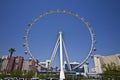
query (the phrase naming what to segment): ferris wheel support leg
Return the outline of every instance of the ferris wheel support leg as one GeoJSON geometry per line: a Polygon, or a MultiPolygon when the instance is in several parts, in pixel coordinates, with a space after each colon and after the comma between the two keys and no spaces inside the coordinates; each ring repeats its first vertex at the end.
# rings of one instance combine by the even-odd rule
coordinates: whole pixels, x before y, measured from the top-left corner
{"type": "Polygon", "coordinates": [[[63,68],[63,53],[62,42],[63,44],[62,37],[62,32],[59,32],[60,36],[60,80],[66,79],[65,78],[65,76],[63,68]]]}
{"type": "Polygon", "coordinates": [[[67,52],[64,41],[63,39],[63,46],[66,59],[67,63],[67,65],[70,71],[72,70],[70,64],[69,58],[67,54],[67,52]]]}
{"type": "Polygon", "coordinates": [[[60,80],[64,80],[65,78],[64,71],[62,69],[60,72],[60,80]]]}

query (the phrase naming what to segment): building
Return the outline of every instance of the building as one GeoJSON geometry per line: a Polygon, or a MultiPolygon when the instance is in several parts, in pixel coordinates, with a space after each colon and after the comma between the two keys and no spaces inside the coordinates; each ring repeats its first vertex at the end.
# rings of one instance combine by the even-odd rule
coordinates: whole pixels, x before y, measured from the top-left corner
{"type": "MultiPolygon", "coordinates": [[[[80,75],[80,74],[86,77],[88,76],[89,70],[89,65],[88,67],[89,63],[87,62],[85,63],[84,64],[84,65],[75,69],[74,68],[75,75],[80,75]]],[[[69,63],[72,69],[80,64],[77,62],[71,62],[69,63]]],[[[64,62],[65,71],[69,71],[68,67],[66,62],[64,62]]]]}
{"type": "Polygon", "coordinates": [[[1,67],[1,71],[5,71],[9,73],[13,71],[14,70],[21,70],[22,68],[22,66],[24,58],[20,56],[15,57],[13,56],[10,58],[3,56],[2,59],[1,67]]]}
{"type": "MultiPolygon", "coordinates": [[[[79,63],[77,62],[70,62],[70,64],[69,62],[71,69],[79,65],[79,63]]],[[[65,61],[64,64],[65,71],[69,71],[69,68],[67,63],[65,61]]],[[[77,68],[73,71],[80,72],[80,68],[77,68]]]]}
{"type": "Polygon", "coordinates": [[[83,66],[84,70],[83,74],[86,78],[88,76],[89,70],[89,66],[88,68],[89,63],[87,61],[83,66]]]}
{"type": "Polygon", "coordinates": [[[49,66],[51,61],[49,60],[44,61],[46,62],[38,62],[37,60],[37,62],[34,60],[30,58],[31,59],[24,59],[24,57],[20,56],[15,56],[17,57],[13,56],[12,56],[10,60],[8,57],[9,56],[3,56],[0,61],[2,61],[0,63],[1,65],[0,72],[5,72],[10,73],[14,70],[18,70],[27,71],[39,72],[46,71],[46,69],[38,65],[39,64],[46,67],[47,69],[49,66]]]}
{"type": "Polygon", "coordinates": [[[1,72],[5,72],[6,70],[7,65],[8,63],[8,59],[6,58],[2,58],[1,67],[1,71],[0,69],[1,72]]]}
{"type": "MultiPolygon", "coordinates": [[[[49,68],[51,61],[52,60],[47,60],[44,62],[39,62],[38,64],[43,66],[47,68],[49,68]]],[[[46,69],[40,66],[38,66],[38,71],[41,72],[45,72],[46,70],[46,69]]]]}
{"type": "Polygon", "coordinates": [[[3,55],[1,59],[3,60],[4,59],[8,59],[8,56],[6,54],[4,57],[3,55]]]}
{"type": "Polygon", "coordinates": [[[23,70],[30,71],[37,72],[37,66],[35,60],[31,59],[28,59],[23,61],[22,70],[25,71],[23,70]]]}
{"type": "MultiPolygon", "coordinates": [[[[74,71],[80,73],[84,73],[85,70],[83,70],[87,68],[84,68],[84,66],[81,67],[77,67],[79,68],[74,69],[74,71]]],[[[69,63],[71,67],[71,69],[72,69],[80,64],[77,62],[71,62],[69,63]]],[[[64,65],[65,71],[69,71],[69,70],[68,66],[66,62],[64,62],[64,65]]],[[[85,67],[86,67],[86,66],[85,65],[85,67]]],[[[86,69],[86,71],[87,71],[87,70],[86,69]]]]}
{"type": "Polygon", "coordinates": [[[30,70],[34,72],[37,72],[38,68],[37,70],[37,62],[36,61],[32,59],[31,61],[30,70]]]}
{"type": "Polygon", "coordinates": [[[24,60],[23,63],[22,70],[25,71],[23,70],[29,71],[30,69],[31,60],[24,60]]]}
{"type": "Polygon", "coordinates": [[[8,61],[6,68],[7,72],[8,73],[12,72],[14,70],[15,58],[16,57],[11,57],[8,61]]]}
{"type": "Polygon", "coordinates": [[[15,56],[17,57],[12,56],[10,60],[8,57],[9,56],[3,56],[1,59],[1,67],[0,71],[3,72],[11,73],[13,70],[21,70],[30,71],[37,72],[37,68],[36,63],[33,59],[24,60],[24,57],[20,56],[15,56]]]}
{"type": "Polygon", "coordinates": [[[103,73],[103,70],[102,65],[106,64],[110,64],[112,62],[116,64],[118,66],[120,66],[120,54],[114,54],[116,55],[104,56],[98,55],[94,55],[94,59],[95,67],[95,72],[99,74],[103,73]]]}
{"type": "Polygon", "coordinates": [[[16,56],[15,59],[14,66],[14,70],[22,70],[22,66],[23,64],[24,58],[20,56],[16,56]]]}
{"type": "Polygon", "coordinates": [[[0,70],[1,72],[5,72],[8,61],[8,56],[2,56],[1,61],[1,66],[0,70]]]}

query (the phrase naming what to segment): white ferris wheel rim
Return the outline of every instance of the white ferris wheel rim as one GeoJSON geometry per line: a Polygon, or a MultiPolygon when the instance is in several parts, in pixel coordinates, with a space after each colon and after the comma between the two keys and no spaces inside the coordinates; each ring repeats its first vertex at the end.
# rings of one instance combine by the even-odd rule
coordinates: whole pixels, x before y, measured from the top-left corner
{"type": "MultiPolygon", "coordinates": [[[[30,31],[32,27],[36,22],[42,18],[51,14],[67,14],[71,16],[73,16],[77,19],[83,22],[86,26],[89,32],[91,39],[91,46],[87,56],[80,64],[79,62],[79,65],[74,67],[73,69],[75,69],[79,67],[85,63],[89,58],[91,56],[92,52],[96,50],[94,47],[94,45],[96,41],[95,40],[95,36],[96,36],[93,32],[93,28],[91,27],[89,22],[85,20],[86,19],[82,17],[78,14],[71,11],[63,10],[51,10],[46,12],[42,14],[41,14],[36,18],[29,24],[28,23],[28,27],[25,31],[26,35],[23,37],[25,41],[25,43],[23,45],[26,49],[25,53],[29,55],[32,59],[36,61],[36,60],[32,54],[30,50],[29,45],[28,36],[30,31]]],[[[46,67],[40,64],[38,64],[44,68],[46,68],[46,67]]]]}

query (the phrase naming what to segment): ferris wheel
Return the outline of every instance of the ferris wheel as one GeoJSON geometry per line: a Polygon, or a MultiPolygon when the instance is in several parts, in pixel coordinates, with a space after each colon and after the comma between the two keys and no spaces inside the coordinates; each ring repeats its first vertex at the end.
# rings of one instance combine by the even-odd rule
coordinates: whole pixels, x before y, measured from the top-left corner
{"type": "MultiPolygon", "coordinates": [[[[83,65],[91,56],[93,51],[96,51],[96,47],[95,49],[94,45],[96,42],[95,38],[96,36],[93,32],[93,28],[91,27],[89,22],[85,20],[86,19],[82,17],[78,14],[71,11],[63,10],[52,10],[45,12],[42,14],[41,14],[36,18],[29,24],[28,25],[27,29],[25,31],[25,36],[23,38],[25,41],[26,42],[22,45],[24,46],[26,50],[25,49],[25,54],[29,55],[33,60],[37,61],[33,55],[32,55],[29,45],[29,37],[28,39],[31,30],[35,23],[38,22],[38,21],[46,16],[53,14],[66,14],[74,17],[78,20],[85,24],[85,25],[88,30],[90,35],[90,41],[91,39],[90,43],[91,41],[90,48],[90,49],[88,53],[87,54],[86,58],[80,63],[78,63],[80,64],[76,66],[72,69],[75,69],[83,65]]],[[[40,64],[38,65],[44,68],[48,68],[40,64]]],[[[63,41],[63,48],[65,46],[63,41]]],[[[54,57],[55,52],[53,55],[54,57]]],[[[66,57],[68,57],[67,55],[66,57]]]]}

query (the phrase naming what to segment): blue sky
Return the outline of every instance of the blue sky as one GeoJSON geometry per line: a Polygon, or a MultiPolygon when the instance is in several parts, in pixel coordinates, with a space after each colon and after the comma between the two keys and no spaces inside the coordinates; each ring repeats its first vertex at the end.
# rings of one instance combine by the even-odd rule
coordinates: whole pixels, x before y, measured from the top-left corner
{"type": "MultiPolygon", "coordinates": [[[[0,56],[7,55],[9,54],[8,50],[12,47],[16,49],[16,51],[14,55],[25,56],[23,57],[28,58],[28,55],[25,55],[24,52],[25,48],[21,46],[25,41],[21,38],[26,35],[25,34],[24,30],[26,29],[28,24],[32,22],[32,20],[36,18],[41,14],[47,11],[60,9],[61,10],[73,11],[73,12],[78,14],[86,19],[90,23],[93,28],[96,35],[96,40],[97,42],[95,46],[98,50],[92,54],[99,54],[105,56],[120,53],[120,36],[119,38],[120,30],[120,1],[118,0],[0,0],[0,52],[0,56]]],[[[70,60],[71,61],[78,61],[80,62],[86,57],[90,47],[90,40],[89,33],[87,29],[83,23],[72,16],[64,14],[52,14],[54,15],[49,15],[40,20],[35,24],[31,30],[29,37],[29,39],[30,49],[34,57],[40,60],[41,61],[43,61],[50,58],[57,39],[60,30],[63,32],[63,36],[66,46],[70,60]]],[[[57,62],[59,58],[59,54],[57,54],[56,60],[57,62]]]]}

